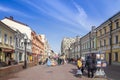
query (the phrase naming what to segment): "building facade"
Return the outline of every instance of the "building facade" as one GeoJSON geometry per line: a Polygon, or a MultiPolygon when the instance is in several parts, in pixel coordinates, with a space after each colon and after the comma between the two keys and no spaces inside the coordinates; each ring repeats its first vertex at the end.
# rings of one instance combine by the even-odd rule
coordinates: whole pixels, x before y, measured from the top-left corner
{"type": "Polygon", "coordinates": [[[75,42],[76,38],[63,38],[63,39],[61,43],[61,53],[62,55],[64,53],[68,59],[69,57],[69,53],[70,45],[75,42]]]}
{"type": "MultiPolygon", "coordinates": [[[[13,17],[6,17],[2,20],[1,20],[3,23],[11,27],[12,28],[14,28],[18,30],[23,34],[27,36],[27,45],[26,43],[27,47],[27,50],[26,48],[27,54],[27,58],[26,56],[27,60],[27,61],[31,61],[29,60],[30,58],[32,53],[32,49],[31,46],[32,48],[31,35],[32,29],[27,25],[18,21],[14,20],[13,17]]],[[[24,39],[23,41],[23,46],[24,44],[24,39]]],[[[24,53],[25,55],[25,52],[24,53]]]]}
{"type": "Polygon", "coordinates": [[[32,31],[31,35],[32,39],[32,57],[33,55],[32,60],[37,64],[38,63],[40,59],[42,54],[44,51],[44,42],[43,44],[42,39],[40,35],[37,35],[35,31],[32,31]]]}
{"type": "Polygon", "coordinates": [[[23,43],[24,38],[24,34],[22,34],[19,30],[12,28],[15,32],[16,31],[14,39],[15,47],[15,53],[14,51],[15,55],[15,62],[16,60],[19,64],[19,62],[23,62],[24,60],[24,50],[25,52],[24,48],[25,50],[24,45],[24,41],[23,43]]]}
{"type": "MultiPolygon", "coordinates": [[[[120,62],[120,12],[119,12],[107,20],[99,26],[96,29],[93,25],[92,28],[92,30],[84,36],[80,38],[80,44],[77,44],[80,46],[79,50],[80,48],[80,53],[84,58],[87,55],[89,55],[89,53],[104,53],[105,55],[106,60],[110,63],[109,64],[116,62],[120,62]]],[[[77,56],[76,51],[77,51],[76,48],[77,50],[76,45],[77,45],[76,42],[72,44],[71,45],[69,49],[68,47],[68,51],[70,54],[70,58],[76,58],[76,54],[77,56]]],[[[65,49],[65,47],[62,48],[65,49]]]]}
{"type": "Polygon", "coordinates": [[[91,32],[89,32],[89,33],[82,37],[81,37],[80,41],[81,43],[80,47],[81,45],[81,54],[84,58],[86,54],[87,55],[91,50],[90,43],[90,38],[91,32]]]}
{"type": "Polygon", "coordinates": [[[14,59],[14,54],[15,48],[14,44],[15,45],[14,41],[14,37],[16,32],[12,29],[0,21],[0,61],[5,62],[8,64],[10,64],[7,62],[11,59],[14,59]]]}
{"type": "Polygon", "coordinates": [[[97,29],[97,47],[98,51],[102,52],[106,54],[106,59],[109,63],[110,64],[113,62],[120,62],[120,12],[119,12],[113,16],[100,25],[97,29]]]}

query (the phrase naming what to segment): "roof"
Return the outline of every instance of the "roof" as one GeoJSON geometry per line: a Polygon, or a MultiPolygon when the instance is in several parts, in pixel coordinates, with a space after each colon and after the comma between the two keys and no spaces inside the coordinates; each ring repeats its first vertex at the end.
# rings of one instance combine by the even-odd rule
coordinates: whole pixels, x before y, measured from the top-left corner
{"type": "Polygon", "coordinates": [[[28,26],[27,24],[14,20],[12,16],[12,18],[10,17],[5,17],[5,18],[13,21],[23,25],[28,26]]]}

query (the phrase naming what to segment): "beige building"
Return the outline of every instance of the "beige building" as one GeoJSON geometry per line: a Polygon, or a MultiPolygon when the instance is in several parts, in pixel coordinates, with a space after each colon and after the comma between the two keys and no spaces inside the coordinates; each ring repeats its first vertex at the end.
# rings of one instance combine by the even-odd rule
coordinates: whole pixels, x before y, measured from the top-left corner
{"type": "Polygon", "coordinates": [[[15,45],[14,41],[14,37],[16,32],[12,29],[0,21],[0,61],[6,62],[8,65],[8,60],[12,58],[14,59],[14,52],[15,46],[13,45],[15,45]]]}
{"type": "Polygon", "coordinates": [[[63,39],[61,43],[61,54],[63,54],[64,53],[68,59],[70,57],[69,52],[71,44],[75,42],[76,40],[76,38],[66,38],[68,37],[64,38],[63,39]]]}
{"type": "MultiPolygon", "coordinates": [[[[32,50],[31,46],[32,48],[31,44],[32,46],[31,38],[31,34],[32,30],[28,25],[23,23],[16,20],[14,20],[14,19],[11,15],[10,17],[6,17],[2,20],[1,21],[5,24],[11,27],[12,28],[14,28],[18,30],[23,34],[26,35],[27,39],[27,49],[26,47],[27,54],[27,58],[26,56],[27,60],[27,61],[31,61],[29,60],[30,58],[28,57],[31,57],[32,50]]],[[[23,47],[24,45],[24,41],[26,40],[23,40],[23,47]]],[[[24,55],[23,58],[24,60],[24,55]]],[[[25,53],[24,52],[24,54],[25,54],[25,53]]]]}
{"type": "Polygon", "coordinates": [[[89,33],[82,37],[81,37],[80,41],[81,43],[81,55],[84,57],[86,57],[84,56],[91,52],[90,41],[90,36],[91,32],[89,32],[89,33]]]}
{"type": "Polygon", "coordinates": [[[113,16],[100,25],[97,29],[97,47],[98,51],[99,51],[106,54],[106,59],[111,65],[111,62],[120,62],[120,12],[119,12],[113,16]]]}

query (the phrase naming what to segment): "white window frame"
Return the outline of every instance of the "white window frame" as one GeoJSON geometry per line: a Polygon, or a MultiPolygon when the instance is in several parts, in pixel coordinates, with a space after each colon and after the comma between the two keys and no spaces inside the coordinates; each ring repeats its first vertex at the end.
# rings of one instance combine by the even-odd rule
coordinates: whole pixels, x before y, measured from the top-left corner
{"type": "Polygon", "coordinates": [[[8,44],[8,36],[9,35],[5,34],[4,33],[4,44],[8,44]],[[5,35],[6,35],[6,39],[5,36],[5,35]]]}
{"type": "Polygon", "coordinates": [[[10,43],[11,47],[13,44],[12,40],[13,40],[11,35],[10,37],[10,43]]]}

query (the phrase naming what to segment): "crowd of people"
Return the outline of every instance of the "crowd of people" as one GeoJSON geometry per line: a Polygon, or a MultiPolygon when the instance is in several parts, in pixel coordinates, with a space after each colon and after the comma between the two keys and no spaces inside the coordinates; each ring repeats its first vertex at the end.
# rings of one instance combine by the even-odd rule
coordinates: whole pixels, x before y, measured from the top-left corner
{"type": "Polygon", "coordinates": [[[73,58],[69,59],[71,58],[67,59],[63,57],[60,57],[56,58],[48,57],[45,62],[45,63],[47,66],[51,66],[62,65],[66,63],[76,63],[77,67],[77,71],[76,75],[81,77],[83,75],[87,73],[87,75],[89,78],[93,78],[95,73],[95,71],[96,73],[98,69],[97,64],[98,66],[96,56],[92,56],[94,55],[90,56],[90,55],[85,58],[85,59],[82,58],[74,59],[73,58]]]}
{"type": "Polygon", "coordinates": [[[45,62],[47,66],[52,66],[61,65],[66,63],[66,60],[65,59],[61,57],[55,58],[48,57],[45,62]]]}

